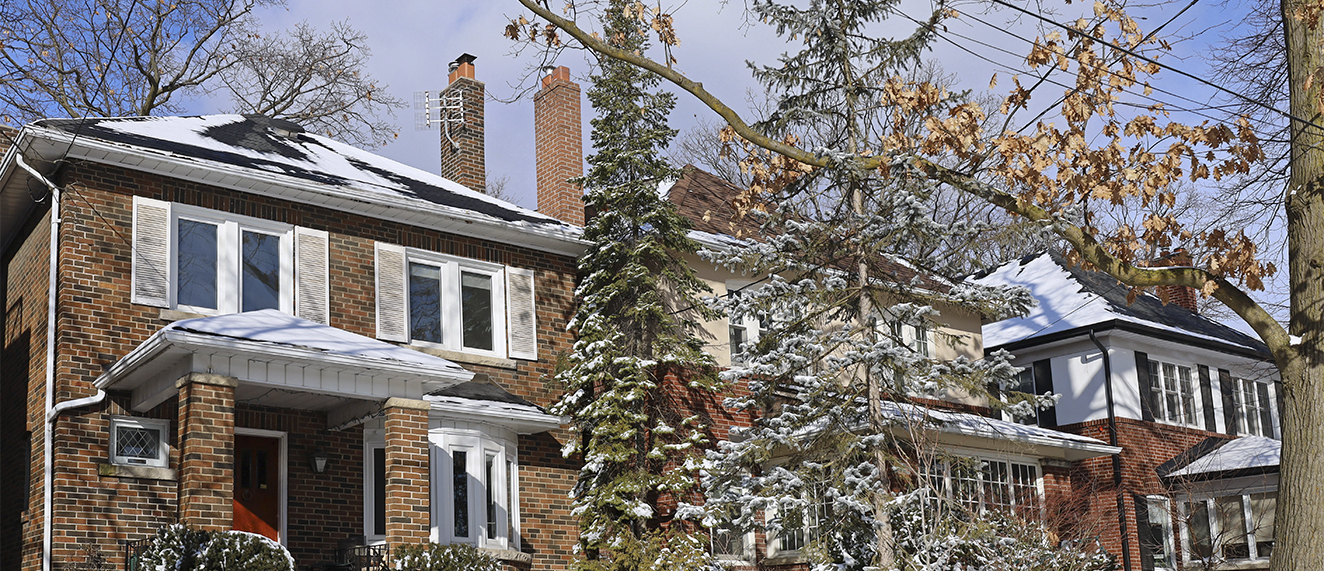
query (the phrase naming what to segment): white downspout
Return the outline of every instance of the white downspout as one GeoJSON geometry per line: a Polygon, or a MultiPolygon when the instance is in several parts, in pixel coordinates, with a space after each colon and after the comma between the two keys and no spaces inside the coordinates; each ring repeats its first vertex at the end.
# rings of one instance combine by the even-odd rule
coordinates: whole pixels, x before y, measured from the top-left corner
{"type": "Polygon", "coordinates": [[[99,388],[95,395],[55,404],[53,392],[54,387],[57,332],[57,277],[59,254],[59,235],[61,190],[44,176],[25,162],[21,153],[15,153],[15,160],[17,165],[46,186],[49,190],[51,199],[49,255],[47,333],[46,337],[44,447],[42,563],[42,571],[51,571],[53,480],[53,423],[60,413],[69,409],[98,403],[105,398],[106,393],[99,388]]]}

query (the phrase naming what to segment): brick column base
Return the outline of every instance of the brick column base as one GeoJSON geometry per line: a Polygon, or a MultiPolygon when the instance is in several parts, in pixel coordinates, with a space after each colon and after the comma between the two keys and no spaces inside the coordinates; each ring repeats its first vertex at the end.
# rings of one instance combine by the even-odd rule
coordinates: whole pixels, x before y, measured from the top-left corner
{"type": "Polygon", "coordinates": [[[428,440],[428,412],[430,405],[427,401],[391,397],[385,404],[385,441],[386,487],[385,510],[386,520],[386,541],[392,551],[397,545],[427,542],[430,536],[430,494],[428,440]]]}
{"type": "Polygon", "coordinates": [[[236,378],[210,374],[191,373],[177,380],[178,395],[178,441],[180,449],[179,484],[179,513],[181,523],[208,530],[230,530],[233,522],[234,424],[236,378]]]}

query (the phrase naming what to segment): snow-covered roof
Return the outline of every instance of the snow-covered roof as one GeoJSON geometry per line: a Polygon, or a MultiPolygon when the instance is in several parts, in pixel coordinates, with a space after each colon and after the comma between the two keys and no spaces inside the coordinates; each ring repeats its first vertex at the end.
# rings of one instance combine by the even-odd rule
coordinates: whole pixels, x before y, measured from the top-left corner
{"type": "Polygon", "coordinates": [[[27,153],[49,162],[66,155],[221,186],[485,238],[511,239],[511,233],[527,238],[517,242],[532,247],[576,255],[582,250],[581,229],[551,217],[474,191],[443,177],[301,129],[296,125],[258,115],[229,114],[185,117],[138,117],[40,120],[24,128],[21,142],[27,153]]]}
{"type": "Polygon", "coordinates": [[[1281,441],[1259,436],[1245,436],[1227,442],[1182,468],[1167,474],[1166,478],[1190,477],[1238,471],[1271,469],[1279,466],[1281,454],[1281,441]]]}
{"type": "Polygon", "coordinates": [[[1008,263],[971,280],[982,285],[1016,285],[1028,288],[1037,302],[1028,315],[987,324],[983,328],[984,347],[991,348],[1110,322],[1123,322],[1162,332],[1173,333],[1266,354],[1268,349],[1260,342],[1236,330],[1173,304],[1166,305],[1153,295],[1141,294],[1129,305],[1126,300],[1129,288],[1106,274],[1070,266],[1057,252],[1047,252],[1008,263]]]}
{"type": "Polygon", "coordinates": [[[320,410],[344,404],[345,399],[378,400],[391,397],[420,399],[427,393],[471,380],[475,374],[448,360],[268,309],[260,311],[181,320],[165,326],[110,366],[93,384],[99,389],[133,390],[132,409],[145,411],[174,395],[176,380],[189,373],[203,373],[231,377],[239,381],[237,399],[277,392],[261,403],[276,406],[271,399],[280,400],[281,405],[320,410]]]}
{"type": "Polygon", "coordinates": [[[306,348],[342,356],[385,361],[437,370],[460,372],[465,370],[455,363],[445,359],[290,315],[274,309],[181,320],[166,326],[165,330],[187,331],[251,341],[306,348]]]}
{"type": "Polygon", "coordinates": [[[1072,460],[1121,452],[1119,448],[1112,447],[1097,439],[1058,431],[1033,425],[1024,424],[968,413],[940,410],[912,404],[884,401],[883,414],[895,421],[932,426],[936,426],[939,432],[1013,444],[1021,446],[1065,449],[1067,458],[1072,460]]]}

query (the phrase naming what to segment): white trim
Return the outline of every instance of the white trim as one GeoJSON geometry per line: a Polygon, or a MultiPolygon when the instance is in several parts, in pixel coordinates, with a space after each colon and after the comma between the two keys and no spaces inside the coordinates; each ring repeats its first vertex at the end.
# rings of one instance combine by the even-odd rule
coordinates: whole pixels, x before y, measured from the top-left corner
{"type": "Polygon", "coordinates": [[[169,468],[170,446],[170,420],[113,415],[110,419],[109,436],[109,459],[112,464],[124,466],[142,466],[162,468],[169,468]],[[157,457],[153,459],[134,457],[142,462],[134,462],[128,457],[122,457],[117,454],[117,431],[119,427],[134,428],[145,430],[155,430],[158,435],[158,446],[157,457]]]}
{"type": "Polygon", "coordinates": [[[289,488],[288,467],[288,432],[240,427],[234,427],[234,435],[240,435],[267,438],[273,438],[279,440],[279,481],[281,485],[278,496],[279,508],[278,515],[280,522],[278,533],[279,543],[287,547],[288,511],[288,492],[289,488]]]}
{"type": "MultiPolygon", "coordinates": [[[[385,429],[364,429],[363,434],[363,501],[363,533],[366,543],[371,544],[381,543],[385,541],[385,535],[376,534],[371,517],[375,512],[375,498],[376,476],[373,468],[374,450],[379,449],[385,449],[385,429]]],[[[435,460],[429,462],[429,466],[436,466],[435,460]]],[[[429,538],[436,542],[436,536],[429,538]]],[[[436,511],[434,506],[432,512],[436,511]]]]}
{"type": "Polygon", "coordinates": [[[415,248],[405,248],[406,299],[405,330],[411,345],[500,358],[507,358],[506,269],[504,265],[478,260],[448,255],[415,248]],[[438,343],[412,339],[412,310],[409,306],[413,303],[408,280],[411,274],[410,266],[416,264],[438,268],[440,293],[439,319],[442,330],[442,342],[438,343]],[[464,273],[483,275],[489,278],[491,283],[491,298],[490,307],[492,326],[492,350],[464,346],[463,336],[462,277],[464,273]]]}
{"type": "Polygon", "coordinates": [[[506,492],[513,482],[517,487],[519,467],[516,435],[507,429],[490,429],[483,425],[474,425],[442,419],[431,419],[428,437],[431,462],[430,486],[431,490],[431,540],[440,543],[467,543],[482,548],[517,549],[519,544],[519,500],[517,490],[507,499],[506,492]],[[453,479],[453,454],[458,451],[466,452],[466,471],[468,484],[469,535],[457,538],[454,532],[453,479]],[[485,481],[485,462],[489,455],[494,456],[494,477],[500,485],[493,489],[493,499],[497,506],[496,538],[489,539],[486,532],[487,516],[486,492],[491,483],[485,481]],[[513,525],[509,527],[502,525],[502,519],[509,519],[513,525]],[[515,474],[509,473],[512,466],[515,474]]]}
{"type": "Polygon", "coordinates": [[[283,223],[184,204],[171,203],[170,216],[169,308],[206,315],[216,315],[242,312],[242,289],[243,273],[241,252],[243,247],[242,238],[244,232],[252,232],[277,237],[279,249],[279,276],[280,286],[278,310],[294,315],[295,263],[295,226],[283,223]],[[178,302],[179,286],[179,220],[186,220],[215,226],[217,247],[216,308],[183,305],[178,302]]]}

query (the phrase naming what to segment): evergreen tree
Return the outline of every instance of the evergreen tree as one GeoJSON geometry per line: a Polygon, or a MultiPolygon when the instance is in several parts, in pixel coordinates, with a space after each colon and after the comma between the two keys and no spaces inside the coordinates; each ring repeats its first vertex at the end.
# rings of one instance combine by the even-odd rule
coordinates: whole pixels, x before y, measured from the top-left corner
{"type": "MultiPolygon", "coordinates": [[[[659,192],[659,186],[680,175],[660,154],[676,133],[666,123],[674,102],[673,94],[655,91],[659,81],[653,74],[609,59],[592,79],[588,97],[598,116],[592,120],[595,154],[589,157],[590,171],[581,181],[587,192],[585,200],[592,212],[583,235],[591,244],[579,263],[581,282],[576,292],[580,305],[570,326],[579,337],[558,378],[566,392],[552,412],[571,417],[576,436],[564,448],[566,456],[582,456],[583,464],[574,494],[574,512],[580,523],[581,570],[694,568],[704,560],[705,541],[689,533],[693,529],[662,510],[662,503],[681,499],[697,485],[697,472],[706,438],[697,417],[672,396],[678,392],[712,392],[717,386],[712,359],[703,352],[696,319],[710,314],[697,296],[707,289],[682,258],[698,247],[686,237],[690,225],[659,192]]],[[[623,49],[642,50],[647,41],[637,4],[616,1],[603,14],[603,29],[609,41],[623,49]]]]}

